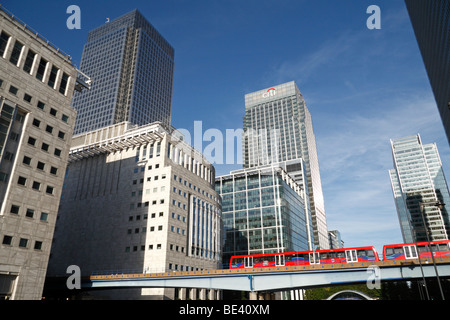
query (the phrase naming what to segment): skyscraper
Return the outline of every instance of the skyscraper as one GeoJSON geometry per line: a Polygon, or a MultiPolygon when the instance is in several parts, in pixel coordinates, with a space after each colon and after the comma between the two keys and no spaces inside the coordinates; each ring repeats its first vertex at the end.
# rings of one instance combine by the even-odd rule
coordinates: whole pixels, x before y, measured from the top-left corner
{"type": "Polygon", "coordinates": [[[436,144],[423,144],[419,135],[391,140],[394,168],[389,171],[394,197],[404,242],[426,241],[426,229],[430,230],[431,240],[440,240],[449,239],[450,229],[450,223],[448,213],[448,207],[450,203],[450,196],[436,144]],[[447,205],[442,208],[436,205],[438,201],[447,205]],[[424,229],[423,217],[426,225],[424,229]]]}
{"type": "Polygon", "coordinates": [[[314,235],[315,246],[324,249],[329,248],[328,234],[319,166],[311,116],[302,95],[294,81],[293,81],[245,95],[245,105],[243,145],[244,168],[248,168],[291,160],[297,160],[297,162],[291,161],[286,170],[301,187],[306,189],[309,196],[309,205],[311,212],[314,235]],[[304,161],[306,180],[303,176],[302,161],[304,161]],[[305,180],[308,185],[303,185],[305,180]]]}
{"type": "Polygon", "coordinates": [[[74,95],[72,103],[77,112],[77,120],[74,133],[78,134],[126,121],[139,125],[143,125],[157,121],[169,125],[171,121],[171,111],[174,65],[174,49],[138,11],[134,10],[89,32],[87,42],[84,47],[80,68],[82,72],[88,75],[94,80],[89,94],[74,95]]]}
{"type": "Polygon", "coordinates": [[[415,34],[422,56],[439,111],[446,133],[449,143],[450,141],[450,41],[450,0],[435,0],[431,1],[415,0],[405,0],[405,1],[415,34]]]}

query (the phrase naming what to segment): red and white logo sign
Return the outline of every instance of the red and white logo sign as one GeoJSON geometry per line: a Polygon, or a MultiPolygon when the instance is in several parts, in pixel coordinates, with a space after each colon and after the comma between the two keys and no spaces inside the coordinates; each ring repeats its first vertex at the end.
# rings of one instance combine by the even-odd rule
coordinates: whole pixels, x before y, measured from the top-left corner
{"type": "Polygon", "coordinates": [[[264,93],[263,93],[262,97],[265,98],[272,97],[276,95],[276,89],[274,88],[270,88],[264,93]]]}

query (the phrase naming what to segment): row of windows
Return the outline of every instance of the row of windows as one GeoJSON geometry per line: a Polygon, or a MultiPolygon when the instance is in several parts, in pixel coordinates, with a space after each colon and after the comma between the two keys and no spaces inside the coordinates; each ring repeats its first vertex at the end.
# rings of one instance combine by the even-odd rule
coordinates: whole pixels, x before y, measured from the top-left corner
{"type": "MultiPolygon", "coordinates": [[[[37,139],[31,136],[29,136],[27,143],[31,146],[36,146],[37,142],[37,139]]],[[[46,151],[44,152],[49,152],[50,149],[50,145],[44,142],[42,142],[41,146],[41,150],[46,151]]],[[[57,157],[61,157],[62,150],[58,148],[55,147],[54,150],[54,155],[57,157]]]]}
{"type": "MultiPolygon", "coordinates": [[[[178,234],[184,235],[186,234],[186,230],[178,227],[172,226],[171,226],[170,230],[175,233],[176,232],[178,234]]],[[[143,233],[147,232],[147,227],[144,227],[140,228],[134,228],[134,233],[136,234],[141,232],[143,233]]],[[[156,227],[154,226],[150,226],[149,230],[150,232],[154,232],[156,227]]],[[[162,231],[163,229],[163,225],[159,225],[157,228],[157,231],[162,231]]],[[[133,229],[129,228],[131,229],[127,229],[127,234],[133,234],[133,229]]]]}
{"type": "MultiPolygon", "coordinates": [[[[177,216],[173,211],[171,217],[180,221],[186,222],[186,217],[179,214],[177,216]]],[[[133,215],[129,216],[129,220],[127,221],[140,221],[141,219],[141,215],[131,216],[133,215]]],[[[156,213],[154,212],[150,214],[151,219],[157,218],[156,217],[156,213]]],[[[148,215],[147,213],[142,215],[143,220],[147,220],[148,219],[148,215]]],[[[162,217],[164,216],[164,212],[159,212],[158,217],[162,217]]]]}
{"type": "MultiPolygon", "coordinates": [[[[11,207],[10,212],[11,214],[20,215],[21,207],[18,205],[13,204],[11,207]]],[[[27,208],[25,212],[25,216],[28,218],[35,218],[35,210],[30,208],[27,208]]],[[[48,216],[49,214],[45,212],[41,212],[40,215],[40,221],[44,221],[44,222],[48,221],[48,216]]]]}
{"type": "MultiPolygon", "coordinates": [[[[47,164],[41,161],[37,161],[36,166],[37,169],[40,170],[44,171],[47,166],[47,164]]],[[[32,158],[25,155],[22,162],[24,164],[31,167],[32,165],[32,158]]],[[[56,175],[58,171],[58,168],[53,166],[50,166],[49,173],[56,175]]]]}
{"type": "MultiPolygon", "coordinates": [[[[146,201],[148,202],[140,202],[136,204],[132,203],[130,205],[130,209],[140,208],[143,207],[148,207],[150,205],[150,201],[146,201]]],[[[153,200],[151,204],[153,205],[157,205],[158,201],[157,200],[153,200]]],[[[164,199],[160,199],[159,202],[159,204],[164,204],[165,202],[165,200],[164,199]]]]}
{"type": "Polygon", "coordinates": [[[186,180],[184,180],[180,177],[177,177],[177,175],[174,175],[174,181],[178,181],[180,184],[184,184],[184,186],[188,186],[189,188],[194,190],[195,191],[199,191],[197,192],[208,198],[213,199],[217,202],[219,199],[215,197],[211,194],[206,191],[201,189],[201,188],[194,185],[193,185],[186,180]]]}
{"type": "MultiPolygon", "coordinates": [[[[41,120],[34,118],[32,122],[33,126],[37,127],[35,128],[40,128],[41,124],[41,120]]],[[[50,134],[53,134],[54,128],[54,127],[47,124],[45,127],[45,131],[50,134]]],[[[57,137],[64,140],[66,135],[66,133],[60,130],[59,131],[57,136],[59,136],[57,137]]]]}
{"type": "MultiPolygon", "coordinates": [[[[33,190],[40,191],[44,189],[41,182],[35,180],[31,183],[31,187],[33,190]]],[[[18,185],[22,186],[27,187],[28,182],[28,178],[21,176],[19,176],[17,182],[18,185]]],[[[55,190],[55,187],[50,185],[46,185],[48,186],[45,186],[45,193],[51,195],[53,195],[55,190]]]]}
{"type": "MultiPolygon", "coordinates": [[[[44,81],[46,74],[45,74],[49,61],[41,57],[38,63],[38,54],[32,50],[28,49],[22,68],[25,72],[31,75],[33,70],[36,69],[36,78],[41,81],[44,81]],[[33,68],[36,64],[37,68],[33,68]]],[[[51,68],[48,68],[49,74],[47,82],[48,86],[56,90],[61,94],[66,95],[67,86],[69,81],[69,75],[53,65],[51,65],[51,68]],[[61,74],[59,81],[59,85],[57,87],[58,77],[61,74]]],[[[9,59],[9,62],[18,67],[23,63],[19,59],[24,51],[25,53],[26,47],[19,40],[15,40],[9,59]]],[[[10,35],[3,31],[0,34],[0,56],[6,59],[7,46],[9,42],[13,40],[10,35]]]]}
{"type": "MultiPolygon", "coordinates": [[[[31,241],[29,239],[25,238],[19,238],[19,240],[18,247],[28,249],[30,245],[31,241]]],[[[3,245],[13,246],[14,238],[13,236],[8,235],[4,235],[2,242],[2,246],[3,245]]],[[[43,243],[44,242],[35,240],[33,248],[36,250],[42,250],[42,247],[43,243]]]]}

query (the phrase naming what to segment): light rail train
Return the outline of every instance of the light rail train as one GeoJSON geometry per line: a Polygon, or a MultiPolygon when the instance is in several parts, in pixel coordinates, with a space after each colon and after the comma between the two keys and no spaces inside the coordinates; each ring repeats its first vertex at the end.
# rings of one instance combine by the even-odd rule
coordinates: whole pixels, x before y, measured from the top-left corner
{"type": "MultiPolygon", "coordinates": [[[[229,267],[230,269],[251,268],[258,268],[282,266],[298,266],[322,264],[350,263],[363,262],[380,261],[380,257],[373,246],[368,246],[364,247],[360,247],[336,249],[306,251],[262,254],[241,255],[231,256],[229,267]]],[[[428,242],[384,245],[383,250],[383,260],[427,259],[431,257],[432,251],[434,257],[450,257],[450,240],[444,240],[442,241],[432,241],[430,250],[428,242]]]]}

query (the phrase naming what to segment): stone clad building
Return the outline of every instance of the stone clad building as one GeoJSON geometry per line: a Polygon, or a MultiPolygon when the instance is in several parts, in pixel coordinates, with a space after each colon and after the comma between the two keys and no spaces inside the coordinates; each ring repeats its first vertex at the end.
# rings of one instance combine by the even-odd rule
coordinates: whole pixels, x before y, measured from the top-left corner
{"type": "MultiPolygon", "coordinates": [[[[176,130],[159,123],[138,127],[126,122],[83,134],[74,136],[69,161],[49,268],[49,276],[65,275],[68,265],[80,266],[82,276],[88,276],[93,273],[190,271],[217,268],[221,266],[221,210],[220,197],[214,188],[215,180],[215,169],[201,154],[179,139],[176,130]]],[[[204,290],[199,293],[183,289],[166,288],[162,289],[140,289],[93,292],[96,298],[135,299],[173,299],[191,297],[218,298],[218,292],[204,290]]]]}
{"type": "Polygon", "coordinates": [[[41,298],[64,177],[76,113],[69,105],[74,89],[79,87],[76,69],[71,62],[69,57],[2,8],[0,8],[0,298],[20,300],[32,300],[41,298]]]}

